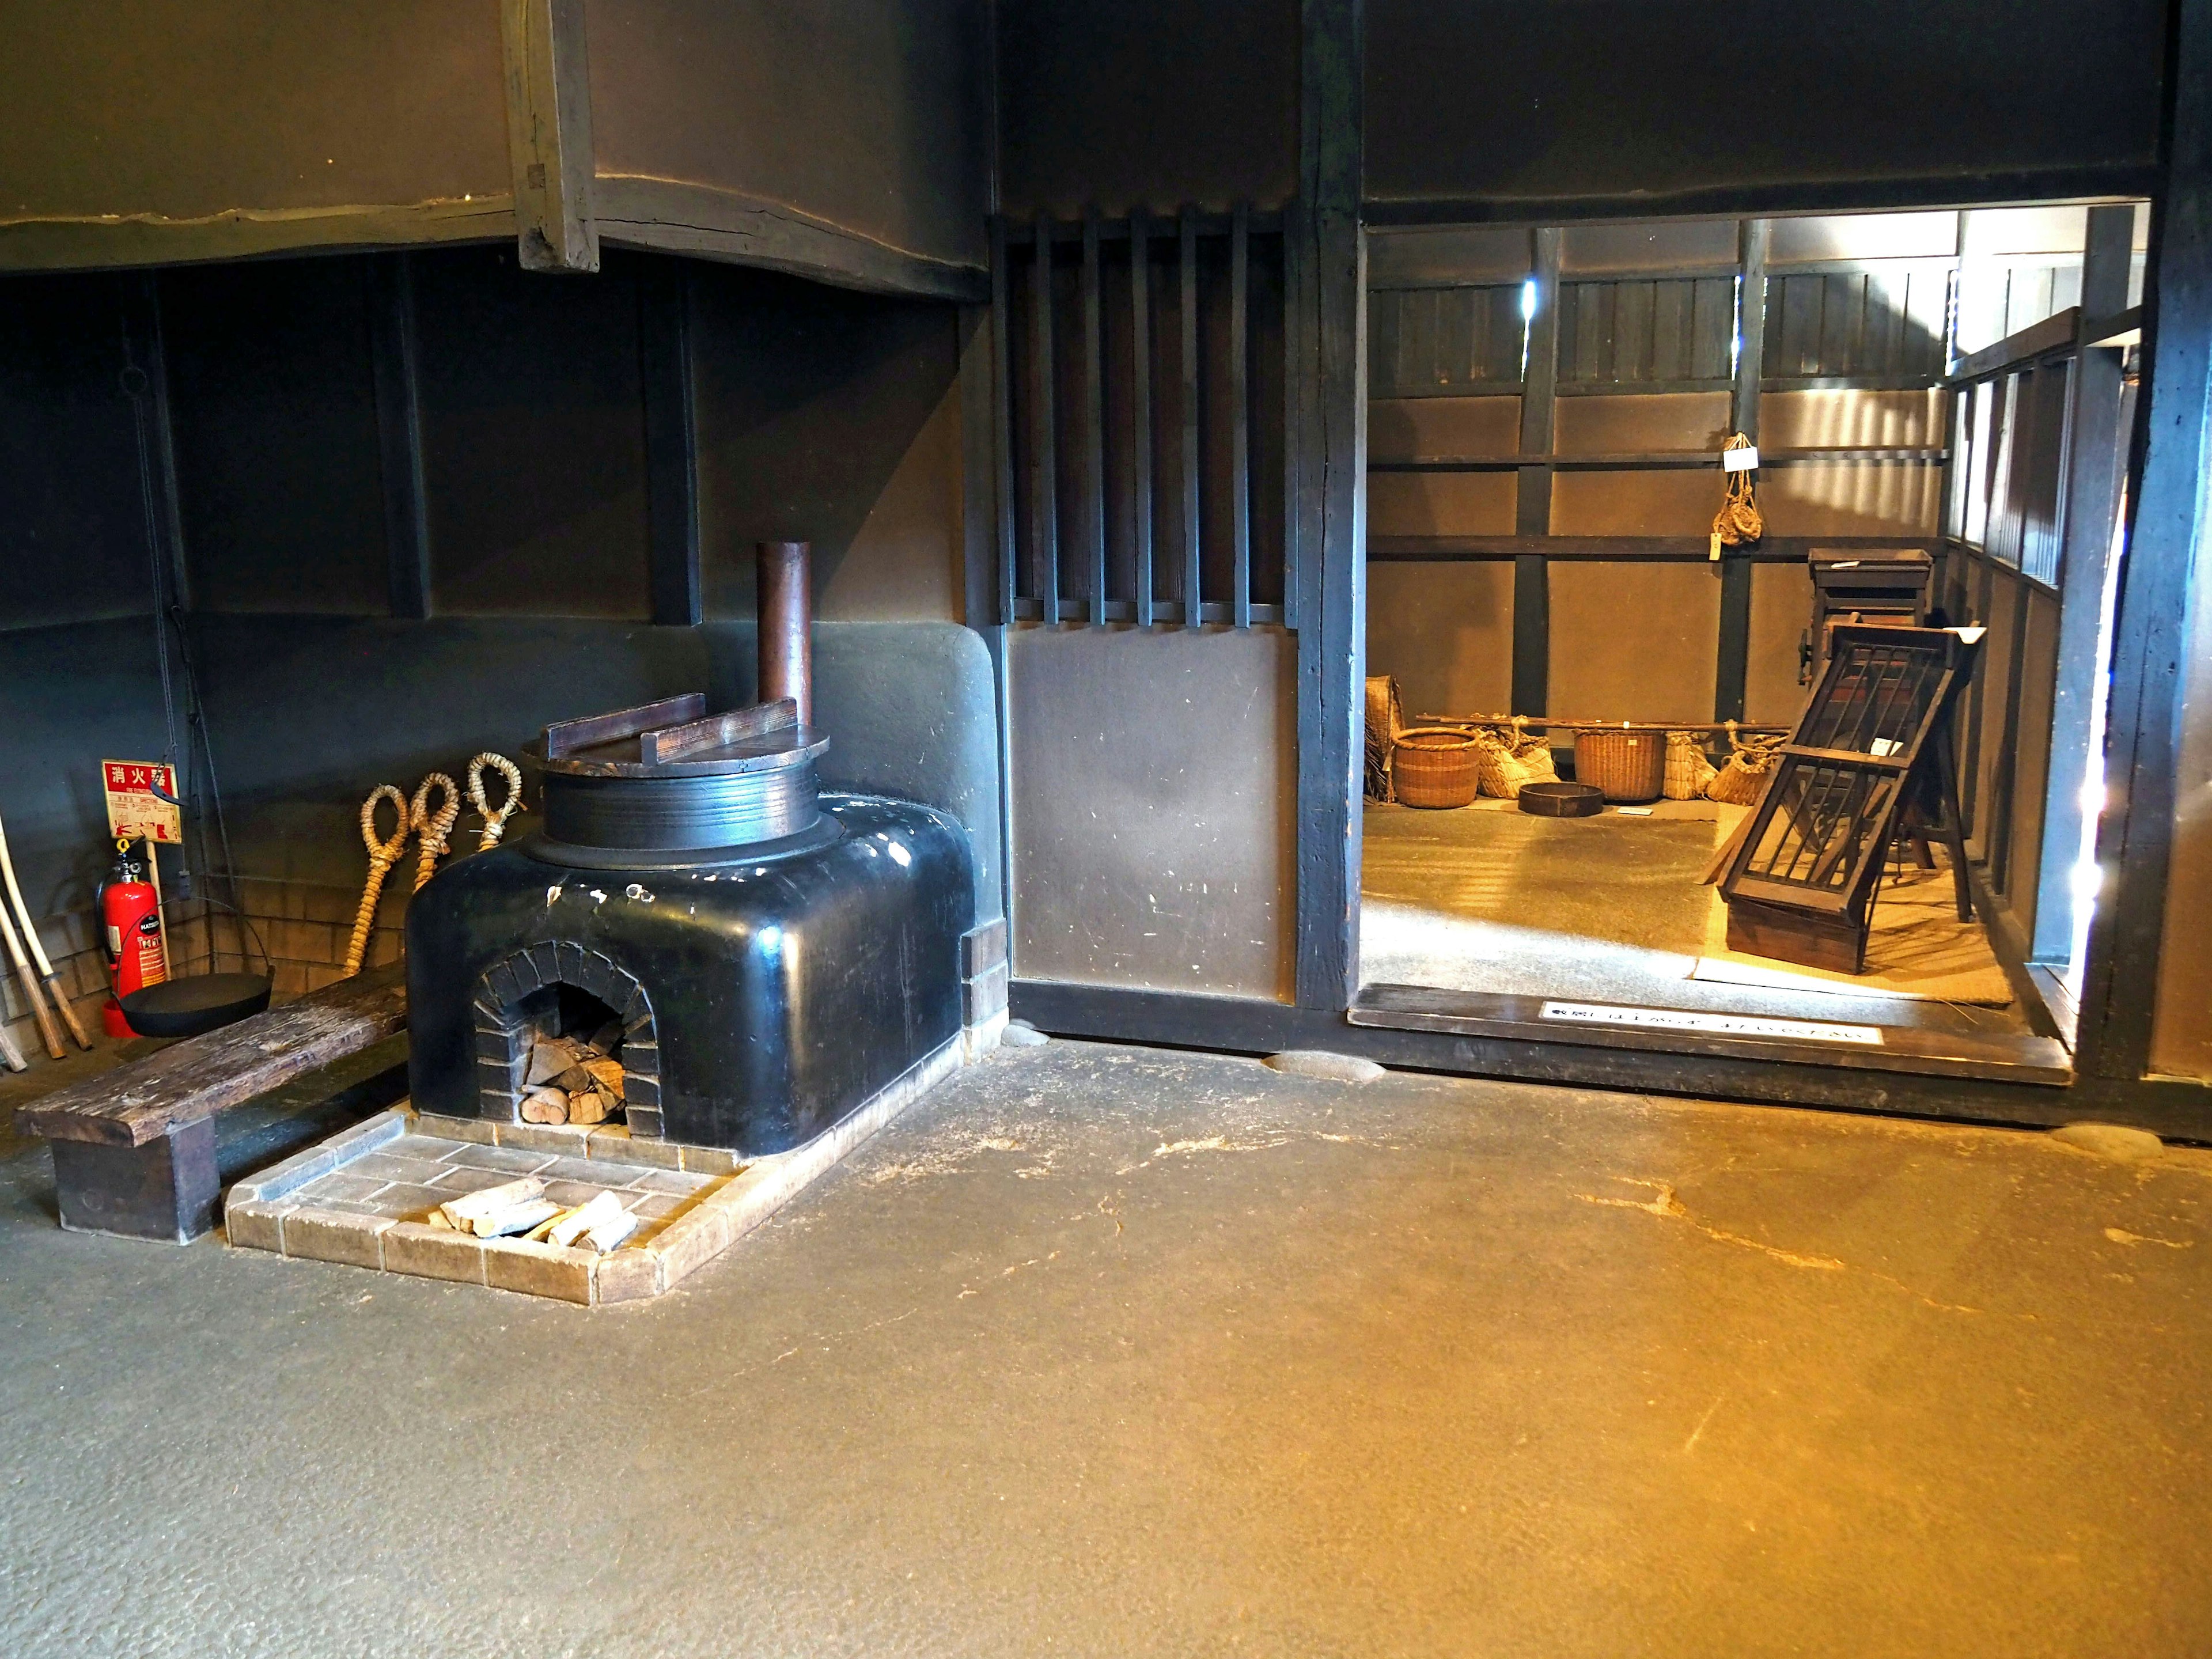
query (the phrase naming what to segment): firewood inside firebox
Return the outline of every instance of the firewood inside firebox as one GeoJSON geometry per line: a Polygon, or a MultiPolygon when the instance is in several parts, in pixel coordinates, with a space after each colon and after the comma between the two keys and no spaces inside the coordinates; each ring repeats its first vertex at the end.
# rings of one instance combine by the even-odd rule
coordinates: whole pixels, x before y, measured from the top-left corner
{"type": "Polygon", "coordinates": [[[593,1126],[621,1118],[623,1108],[623,1067],[619,1055],[623,1029],[617,1022],[608,1022],[586,1036],[570,1035],[540,1036],[534,1042],[527,1064],[520,1115],[525,1121],[537,1124],[593,1126]]]}

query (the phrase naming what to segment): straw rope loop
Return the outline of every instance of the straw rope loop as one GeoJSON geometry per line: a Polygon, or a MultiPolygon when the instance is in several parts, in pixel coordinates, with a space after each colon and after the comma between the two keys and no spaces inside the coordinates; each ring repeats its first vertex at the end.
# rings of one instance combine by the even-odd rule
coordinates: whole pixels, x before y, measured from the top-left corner
{"type": "Polygon", "coordinates": [[[349,977],[361,971],[380,892],[386,873],[402,857],[411,828],[409,802],[397,787],[380,784],[364,801],[360,812],[362,836],[369,854],[368,873],[347,951],[342,975],[349,977]],[[388,799],[393,805],[398,821],[397,830],[389,841],[379,840],[374,821],[377,806],[388,799]]]}
{"type": "Polygon", "coordinates": [[[467,774],[468,798],[485,820],[477,851],[488,851],[500,842],[506,820],[520,806],[522,789],[521,775],[514,763],[502,756],[489,751],[477,755],[470,763],[467,774]],[[495,813],[489,803],[483,788],[486,771],[497,771],[505,780],[507,787],[505,799],[495,813]]]}
{"type": "Polygon", "coordinates": [[[447,850],[448,838],[459,816],[462,797],[459,787],[448,775],[434,771],[422,781],[416,792],[410,806],[410,826],[421,838],[415,890],[418,891],[434,873],[437,860],[447,850]],[[442,802],[434,814],[428,805],[433,789],[441,792],[442,802]]]}

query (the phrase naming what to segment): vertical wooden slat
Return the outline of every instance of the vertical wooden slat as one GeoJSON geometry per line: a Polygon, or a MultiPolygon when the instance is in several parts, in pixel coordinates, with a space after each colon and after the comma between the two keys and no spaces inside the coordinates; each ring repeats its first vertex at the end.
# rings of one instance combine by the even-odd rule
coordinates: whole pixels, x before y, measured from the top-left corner
{"type": "Polygon", "coordinates": [[[1654,283],[1651,325],[1650,379],[1662,382],[1690,379],[1694,373],[1692,349],[1692,301],[1695,286],[1690,280],[1668,280],[1654,283]]]}
{"type": "Polygon", "coordinates": [[[995,428],[997,416],[990,307],[963,303],[957,311],[957,392],[961,411],[962,581],[960,618],[967,627],[989,636],[999,620],[998,595],[1000,562],[995,428]]]}
{"type": "Polygon", "coordinates": [[[689,285],[684,265],[673,260],[655,262],[641,274],[640,288],[640,337],[647,485],[648,567],[652,619],[658,625],[695,626],[703,620],[703,581],[699,529],[695,402],[689,319],[689,285]]]}
{"type": "Polygon", "coordinates": [[[1424,392],[1433,390],[1439,381],[1439,292],[1432,289],[1409,291],[1404,297],[1402,348],[1405,356],[1406,382],[1410,388],[1424,392]]]}
{"type": "Polygon", "coordinates": [[[1249,320],[1249,207],[1242,200],[1235,205],[1231,233],[1230,355],[1230,393],[1231,407],[1231,449],[1230,478],[1231,497],[1232,624],[1245,629],[1251,623],[1250,574],[1250,503],[1248,344],[1249,320]]]}
{"type": "Polygon", "coordinates": [[[1182,582],[1185,626],[1194,629],[1201,625],[1201,582],[1200,501],[1200,443],[1197,226],[1195,208],[1185,207],[1179,223],[1179,295],[1181,315],[1181,356],[1182,582]]]}
{"type": "Polygon", "coordinates": [[[1041,212],[1036,220],[1034,262],[1031,271],[1032,349],[1031,355],[1032,416],[1031,471],[1032,551],[1036,564],[1035,587],[1047,626],[1058,623],[1060,594],[1051,234],[1050,216],[1041,212]]]}
{"type": "MultiPolygon", "coordinates": [[[[1765,332],[1766,263],[1771,245],[1771,222],[1749,219],[1739,227],[1739,328],[1741,338],[1731,399],[1731,418],[1735,429],[1758,443],[1765,332]]],[[[1742,720],[1747,697],[1753,564],[1748,549],[1723,550],[1720,574],[1722,586],[1716,665],[1716,720],[1742,720]]]]}
{"type": "Polygon", "coordinates": [[[1104,446],[1103,323],[1101,302],[1100,226],[1096,207],[1086,211],[1083,231],[1081,288],[1085,335],[1084,339],[1085,385],[1084,415],[1085,478],[1085,524],[1090,593],[1090,617],[1092,626],[1103,626],[1106,621],[1107,587],[1104,446]]]}
{"type": "MultiPolygon", "coordinates": [[[[1520,450],[1522,454],[1549,454],[1554,447],[1554,405],[1562,343],[1559,332],[1561,230],[1545,227],[1534,232],[1534,309],[1528,324],[1528,359],[1521,410],[1520,450]]],[[[1548,692],[1549,616],[1547,561],[1541,554],[1517,556],[1515,562],[1511,713],[1544,714],[1548,692]]],[[[1547,463],[1519,467],[1516,489],[1516,533],[1524,537],[1549,535],[1553,468],[1547,463]]]]}
{"type": "Polygon", "coordinates": [[[1611,378],[1620,382],[1636,382],[1653,378],[1650,367],[1652,322],[1655,302],[1654,283],[1648,282],[1624,282],[1615,285],[1615,326],[1611,378]]]}
{"type": "Polygon", "coordinates": [[[998,622],[1002,627],[1014,623],[1018,586],[1018,547],[1011,414],[1012,378],[1009,320],[1010,278],[1005,219],[993,215],[989,226],[992,289],[991,319],[993,396],[993,446],[996,489],[995,526],[998,550],[998,622]]]}
{"type": "MultiPolygon", "coordinates": [[[[2066,472],[2060,500],[2058,578],[2062,593],[2040,863],[2031,959],[2051,963],[2065,962],[2072,953],[2075,896],[2072,872],[2080,855],[2083,807],[2081,793],[2095,739],[2091,711],[2106,665],[2097,659],[2101,605],[2125,460],[2127,432],[2120,424],[2122,356],[2118,350],[2090,349],[2079,353],[2071,374],[2066,424],[2066,472]]],[[[2114,315],[2127,305],[2134,209],[2118,205],[2088,210],[2081,304],[2088,318],[2114,315]]]]}
{"type": "Polygon", "coordinates": [[[1692,376],[1705,380],[1724,380],[1731,374],[1732,341],[1735,325],[1735,283],[1728,278],[1705,278],[1696,281],[1693,301],[1692,376]]]}
{"type": "Polygon", "coordinates": [[[1154,415],[1152,383],[1152,340],[1148,217],[1140,208],[1129,216],[1133,369],[1132,403],[1133,562],[1137,625],[1144,629],[1152,625],[1154,599],[1153,475],[1154,415]]]}

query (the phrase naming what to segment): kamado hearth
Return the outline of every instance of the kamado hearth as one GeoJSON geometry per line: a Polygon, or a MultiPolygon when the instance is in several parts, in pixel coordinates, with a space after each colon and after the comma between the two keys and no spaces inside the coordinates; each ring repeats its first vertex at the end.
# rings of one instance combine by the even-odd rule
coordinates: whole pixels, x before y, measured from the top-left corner
{"type": "Polygon", "coordinates": [[[829,740],[810,726],[803,549],[763,550],[761,697],[757,706],[711,715],[701,694],[549,726],[532,755],[543,793],[540,827],[518,842],[453,862],[415,896],[407,920],[411,1093],[418,1112],[510,1122],[546,1120],[583,1100],[586,1122],[619,1115],[634,1139],[656,1139],[763,1157],[805,1143],[963,1037],[962,939],[973,924],[974,896],[967,832],[949,815],[909,801],[819,792],[814,769],[829,740]],[[525,1110],[550,1087],[564,1096],[544,1113],[525,1110]]]}

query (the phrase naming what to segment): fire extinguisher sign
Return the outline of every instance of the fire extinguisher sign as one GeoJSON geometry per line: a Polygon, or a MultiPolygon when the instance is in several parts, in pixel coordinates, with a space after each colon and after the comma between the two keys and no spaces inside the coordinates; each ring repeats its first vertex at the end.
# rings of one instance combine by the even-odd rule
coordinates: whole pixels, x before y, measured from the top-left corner
{"type": "Polygon", "coordinates": [[[181,809],[175,804],[176,781],[173,768],[161,763],[107,760],[102,762],[107,814],[111,833],[119,838],[144,838],[155,842],[177,843],[181,842],[181,809]]]}

